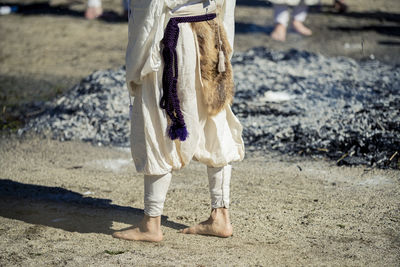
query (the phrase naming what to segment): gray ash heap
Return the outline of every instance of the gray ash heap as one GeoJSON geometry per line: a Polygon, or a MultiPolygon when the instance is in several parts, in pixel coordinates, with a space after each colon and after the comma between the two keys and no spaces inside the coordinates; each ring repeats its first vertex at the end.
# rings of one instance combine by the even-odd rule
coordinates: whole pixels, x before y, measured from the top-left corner
{"type": "MultiPolygon", "coordinates": [[[[361,164],[383,168],[390,167],[399,169],[400,161],[400,66],[390,66],[374,60],[359,62],[344,57],[328,58],[318,54],[294,50],[279,52],[269,50],[265,48],[257,48],[241,53],[236,53],[232,60],[235,76],[236,90],[235,101],[232,108],[244,126],[243,136],[248,151],[259,151],[267,153],[270,148],[287,154],[320,155],[336,160],[340,164],[354,165],[361,164]]],[[[106,145],[127,146],[129,141],[129,117],[128,113],[129,99],[125,83],[125,69],[97,71],[86,78],[60,98],[45,104],[45,113],[29,121],[21,133],[30,130],[40,133],[50,134],[54,138],[61,140],[81,140],[106,145]]]]}
{"type": "Polygon", "coordinates": [[[342,57],[334,58],[327,58],[317,54],[293,50],[285,52],[274,52],[263,48],[259,48],[237,55],[233,59],[236,82],[236,101],[233,107],[234,112],[238,115],[244,127],[244,137],[251,150],[272,149],[291,154],[324,155],[335,160],[340,164],[363,164],[381,167],[399,167],[400,141],[400,67],[386,65],[376,61],[366,61],[358,63],[351,59],[342,57]]]}
{"type": "Polygon", "coordinates": [[[126,145],[129,141],[129,118],[128,111],[129,101],[128,92],[125,83],[125,70],[121,68],[117,70],[96,71],[82,80],[63,96],[51,102],[34,104],[46,112],[29,121],[25,127],[19,131],[20,134],[31,130],[62,141],[73,140],[80,140],[95,143],[101,145],[126,145]]]}

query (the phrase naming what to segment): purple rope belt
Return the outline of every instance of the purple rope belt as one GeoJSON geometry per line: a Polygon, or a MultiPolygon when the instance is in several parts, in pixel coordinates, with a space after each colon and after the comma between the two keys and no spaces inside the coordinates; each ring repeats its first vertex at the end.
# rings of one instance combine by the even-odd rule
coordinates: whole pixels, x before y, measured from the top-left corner
{"type": "Polygon", "coordinates": [[[207,15],[180,17],[175,17],[170,19],[167,25],[162,42],[164,46],[162,53],[164,61],[164,68],[162,80],[163,92],[160,103],[161,108],[165,110],[171,121],[171,124],[168,130],[169,137],[173,140],[179,138],[180,142],[186,140],[188,133],[180,107],[179,99],[177,93],[178,66],[176,48],[179,35],[179,30],[178,23],[184,23],[197,22],[211,20],[215,18],[217,14],[205,14],[207,15]]]}

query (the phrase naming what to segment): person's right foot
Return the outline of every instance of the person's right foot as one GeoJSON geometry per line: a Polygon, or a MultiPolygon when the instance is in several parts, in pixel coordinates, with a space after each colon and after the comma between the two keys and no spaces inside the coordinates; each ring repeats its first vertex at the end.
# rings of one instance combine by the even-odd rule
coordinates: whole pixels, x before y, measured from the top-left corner
{"type": "Polygon", "coordinates": [[[101,16],[103,12],[102,7],[87,7],[86,11],[85,12],[85,17],[86,19],[91,20],[95,19],[101,16]]]}
{"type": "Polygon", "coordinates": [[[222,208],[216,208],[218,209],[213,209],[209,218],[209,219],[196,225],[182,230],[181,232],[185,234],[191,234],[208,235],[220,237],[224,237],[224,238],[232,236],[233,230],[230,221],[228,209],[222,208]]]}
{"type": "Polygon", "coordinates": [[[271,38],[275,39],[273,40],[284,42],[286,39],[287,28],[283,24],[277,23],[272,33],[271,34],[271,38]]]}
{"type": "Polygon", "coordinates": [[[299,33],[304,36],[310,36],[312,35],[312,31],[308,28],[300,21],[294,20],[293,23],[293,28],[299,33]]]}

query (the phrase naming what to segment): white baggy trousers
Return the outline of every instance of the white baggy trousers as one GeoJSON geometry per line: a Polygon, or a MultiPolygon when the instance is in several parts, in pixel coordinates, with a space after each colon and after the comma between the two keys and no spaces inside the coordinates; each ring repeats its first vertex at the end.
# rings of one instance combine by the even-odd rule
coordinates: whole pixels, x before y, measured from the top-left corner
{"type": "MultiPolygon", "coordinates": [[[[172,175],[170,172],[164,175],[145,175],[144,180],[144,213],[149,216],[154,217],[161,216],[163,211],[164,204],[172,175]]],[[[231,165],[225,165],[227,166],[214,168],[212,167],[207,167],[207,170],[209,182],[209,188],[211,200],[211,206],[213,209],[218,208],[229,208],[230,181],[231,179],[231,165]]]]}
{"type": "MultiPolygon", "coordinates": [[[[281,24],[287,27],[290,19],[289,8],[287,5],[274,5],[274,22],[277,24],[281,24]]],[[[306,20],[308,7],[307,6],[303,4],[299,4],[293,8],[293,20],[301,22],[303,22],[306,20]]]]}

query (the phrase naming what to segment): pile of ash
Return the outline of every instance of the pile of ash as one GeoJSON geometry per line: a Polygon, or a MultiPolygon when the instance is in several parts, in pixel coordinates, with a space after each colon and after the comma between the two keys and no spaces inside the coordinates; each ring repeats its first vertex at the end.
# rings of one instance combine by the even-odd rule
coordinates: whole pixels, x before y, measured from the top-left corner
{"type": "Polygon", "coordinates": [[[320,154],[335,160],[340,164],[363,164],[382,167],[390,166],[396,168],[399,160],[400,148],[400,67],[386,65],[376,61],[357,62],[351,59],[342,57],[334,58],[327,58],[321,55],[295,50],[284,52],[275,52],[260,47],[237,55],[232,60],[236,77],[236,97],[233,109],[244,125],[244,138],[250,150],[274,149],[284,153],[313,155],[320,154]]]}
{"type": "MultiPolygon", "coordinates": [[[[265,48],[257,48],[241,53],[236,53],[232,60],[235,75],[236,89],[235,101],[232,108],[244,126],[243,136],[248,151],[266,151],[273,149],[287,154],[320,155],[336,160],[340,164],[356,165],[361,164],[372,166],[398,168],[400,164],[400,66],[387,65],[374,60],[359,62],[344,57],[328,58],[318,54],[294,50],[279,52],[269,50],[265,48]]],[[[45,113],[31,120],[21,132],[32,130],[39,133],[50,133],[52,137],[61,140],[77,139],[105,145],[127,146],[129,141],[129,118],[128,113],[129,99],[124,79],[125,69],[98,71],[89,76],[60,98],[46,104],[45,113]]]]}
{"type": "Polygon", "coordinates": [[[129,117],[128,113],[129,101],[129,96],[125,82],[125,69],[121,68],[117,70],[112,70],[96,71],[84,79],[70,90],[63,96],[51,102],[41,103],[35,103],[40,109],[46,111],[37,117],[29,121],[24,128],[19,131],[20,134],[28,131],[32,131],[43,134],[62,141],[73,140],[81,140],[94,143],[100,145],[118,145],[127,146],[129,139],[129,117]]]}

